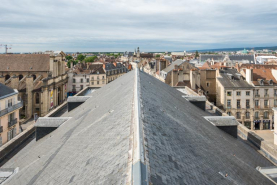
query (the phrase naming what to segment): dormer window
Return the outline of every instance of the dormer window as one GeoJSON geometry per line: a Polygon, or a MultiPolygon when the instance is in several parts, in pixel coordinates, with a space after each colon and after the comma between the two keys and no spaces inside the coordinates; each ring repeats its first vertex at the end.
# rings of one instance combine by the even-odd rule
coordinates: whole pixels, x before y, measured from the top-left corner
{"type": "Polygon", "coordinates": [[[260,82],[260,85],[264,85],[264,80],[262,79],[258,82],[260,82]]]}
{"type": "Polygon", "coordinates": [[[269,79],[271,80],[268,81],[269,85],[273,85],[273,80],[269,79]]]}

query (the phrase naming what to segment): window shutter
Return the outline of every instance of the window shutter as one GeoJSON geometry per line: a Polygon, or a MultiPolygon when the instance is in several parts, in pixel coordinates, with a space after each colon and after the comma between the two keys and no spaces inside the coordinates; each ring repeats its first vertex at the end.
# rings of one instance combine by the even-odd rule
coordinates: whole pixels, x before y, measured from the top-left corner
{"type": "Polygon", "coordinates": [[[0,146],[2,146],[2,136],[0,136],[0,146]]]}
{"type": "Polygon", "coordinates": [[[10,139],[10,131],[8,131],[7,133],[8,137],[7,135],[8,138],[8,142],[10,139]]]}
{"type": "Polygon", "coordinates": [[[17,136],[16,135],[16,126],[13,130],[14,134],[13,132],[13,137],[17,136]]]}

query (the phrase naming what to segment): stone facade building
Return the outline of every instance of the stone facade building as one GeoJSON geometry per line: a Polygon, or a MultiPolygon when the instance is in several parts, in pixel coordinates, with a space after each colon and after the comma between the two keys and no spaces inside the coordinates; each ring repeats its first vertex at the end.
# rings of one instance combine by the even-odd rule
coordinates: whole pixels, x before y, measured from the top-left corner
{"type": "Polygon", "coordinates": [[[15,89],[10,88],[0,83],[0,147],[3,143],[4,144],[13,138],[19,133],[20,133],[19,118],[19,110],[23,105],[22,101],[18,98],[18,91],[15,89]]]}
{"type": "Polygon", "coordinates": [[[30,118],[36,113],[40,116],[44,116],[52,109],[61,104],[65,101],[66,97],[66,91],[67,75],[65,72],[65,53],[61,51],[55,52],[49,51],[43,54],[16,54],[0,55],[0,82],[14,89],[18,89],[19,93],[19,97],[23,100],[23,107],[20,112],[21,118],[30,118]]]}
{"type": "Polygon", "coordinates": [[[69,78],[68,83],[68,92],[70,93],[74,93],[78,92],[87,86],[93,88],[99,88],[116,79],[124,74],[128,71],[126,67],[123,64],[115,62],[111,63],[107,63],[95,62],[97,63],[88,64],[80,63],[75,66],[68,73],[69,78]]]}

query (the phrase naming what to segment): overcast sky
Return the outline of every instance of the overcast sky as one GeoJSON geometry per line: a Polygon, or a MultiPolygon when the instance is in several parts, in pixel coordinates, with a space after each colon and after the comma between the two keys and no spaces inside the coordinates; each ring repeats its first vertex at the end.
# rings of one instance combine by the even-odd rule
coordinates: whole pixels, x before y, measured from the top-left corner
{"type": "MultiPolygon", "coordinates": [[[[142,51],[177,51],[199,49],[226,48],[241,47],[268,46],[275,46],[277,39],[277,5],[276,0],[227,0],[138,0],[1,0],[0,11],[0,44],[12,44],[12,48],[11,52],[27,52],[51,50],[76,51],[133,51],[135,47],[139,46],[142,51]]],[[[2,46],[0,52],[5,52],[2,46]]]]}

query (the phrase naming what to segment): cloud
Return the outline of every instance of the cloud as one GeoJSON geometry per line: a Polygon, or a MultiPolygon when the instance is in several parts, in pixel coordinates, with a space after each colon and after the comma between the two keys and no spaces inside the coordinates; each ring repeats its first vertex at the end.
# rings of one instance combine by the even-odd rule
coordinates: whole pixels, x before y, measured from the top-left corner
{"type": "Polygon", "coordinates": [[[174,0],[170,1],[160,0],[119,0],[115,1],[107,0],[35,0],[2,0],[0,10],[0,36],[1,44],[13,44],[12,51],[16,52],[41,51],[45,50],[84,51],[120,51],[131,50],[139,45],[141,49],[147,51],[166,51],[214,48],[226,47],[271,46],[275,44],[277,40],[276,32],[277,4],[272,0],[265,0],[261,2],[256,0],[237,0],[231,1],[205,0],[190,0],[182,1],[174,0]]]}

